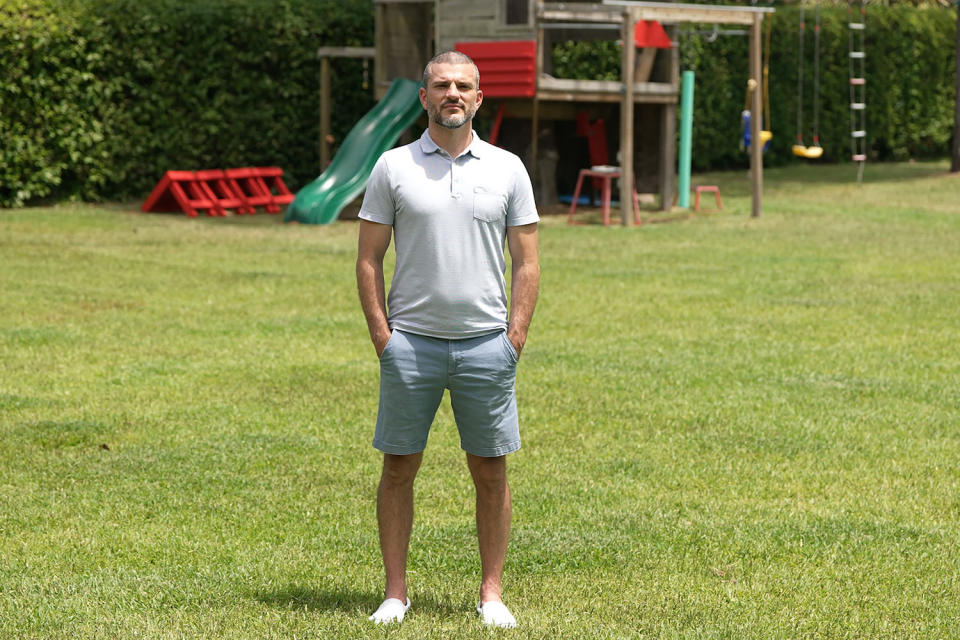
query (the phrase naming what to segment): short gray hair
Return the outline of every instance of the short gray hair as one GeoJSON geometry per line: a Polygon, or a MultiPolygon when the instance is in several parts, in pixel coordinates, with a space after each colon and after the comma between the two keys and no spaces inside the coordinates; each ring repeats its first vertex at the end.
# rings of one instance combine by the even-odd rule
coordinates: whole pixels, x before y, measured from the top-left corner
{"type": "Polygon", "coordinates": [[[424,87],[428,85],[431,67],[435,64],[468,64],[473,67],[477,86],[479,89],[479,71],[473,60],[465,54],[458,51],[452,50],[442,52],[434,56],[426,65],[423,72],[422,82],[424,87]]]}

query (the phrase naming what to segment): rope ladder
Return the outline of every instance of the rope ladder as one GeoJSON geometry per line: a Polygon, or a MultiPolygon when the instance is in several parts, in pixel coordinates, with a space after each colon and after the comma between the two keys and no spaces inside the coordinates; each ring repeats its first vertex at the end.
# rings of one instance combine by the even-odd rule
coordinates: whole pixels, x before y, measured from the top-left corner
{"type": "Polygon", "coordinates": [[[865,47],[866,27],[865,0],[848,0],[848,23],[850,107],[850,121],[852,161],[858,164],[858,184],[862,183],[864,168],[867,158],[866,135],[866,56],[865,47]],[[859,5],[857,11],[855,17],[855,5],[859,5]]]}

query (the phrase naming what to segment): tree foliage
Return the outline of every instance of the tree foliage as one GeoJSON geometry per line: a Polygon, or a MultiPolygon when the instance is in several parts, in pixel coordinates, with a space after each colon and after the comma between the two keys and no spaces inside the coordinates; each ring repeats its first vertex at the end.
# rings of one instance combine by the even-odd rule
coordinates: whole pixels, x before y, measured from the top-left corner
{"type": "MultiPolygon", "coordinates": [[[[0,206],[16,206],[40,198],[77,198],[92,200],[144,195],[165,170],[267,165],[280,165],[290,172],[294,186],[314,176],[318,169],[319,66],[315,54],[318,45],[362,46],[372,42],[373,16],[368,0],[85,0],[59,3],[34,0],[0,0],[0,57],[7,61],[0,72],[0,135],[5,142],[0,149],[0,206]]],[[[369,90],[363,90],[359,60],[336,63],[332,89],[343,109],[333,114],[334,133],[341,137],[372,101],[369,90]]]]}

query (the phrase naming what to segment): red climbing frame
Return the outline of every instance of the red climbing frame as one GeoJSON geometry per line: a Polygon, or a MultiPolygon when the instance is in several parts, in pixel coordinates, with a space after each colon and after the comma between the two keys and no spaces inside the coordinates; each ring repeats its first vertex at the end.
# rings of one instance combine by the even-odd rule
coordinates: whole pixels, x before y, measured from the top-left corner
{"type": "Polygon", "coordinates": [[[179,209],[191,217],[196,217],[200,210],[206,210],[207,215],[214,216],[220,215],[220,209],[217,204],[217,197],[212,193],[207,191],[206,184],[200,181],[193,172],[183,171],[167,171],[156,186],[141,208],[144,211],[174,211],[179,209]]]}
{"type": "Polygon", "coordinates": [[[278,167],[249,167],[223,170],[215,169],[196,171],[167,171],[142,205],[141,210],[145,212],[173,211],[180,210],[194,218],[204,209],[209,216],[226,216],[230,211],[240,214],[254,214],[258,207],[269,213],[278,213],[282,205],[288,204],[295,198],[282,180],[283,170],[278,167]]]}

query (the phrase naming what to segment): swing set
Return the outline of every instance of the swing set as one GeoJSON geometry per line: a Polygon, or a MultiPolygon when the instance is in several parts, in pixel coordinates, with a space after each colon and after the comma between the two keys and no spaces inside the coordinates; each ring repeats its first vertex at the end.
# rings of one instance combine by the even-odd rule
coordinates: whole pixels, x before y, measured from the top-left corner
{"type": "MultiPolygon", "coordinates": [[[[773,138],[771,123],[769,96],[769,62],[770,58],[772,21],[767,21],[762,72],[762,83],[763,115],[760,122],[760,141],[762,149],[766,150],[768,143],[773,138]]],[[[742,148],[749,149],[751,143],[750,134],[751,106],[752,94],[756,89],[757,82],[751,77],[747,83],[744,107],[742,114],[742,148]]]]}
{"type": "MultiPolygon", "coordinates": [[[[795,156],[811,159],[817,159],[822,157],[824,150],[819,141],[819,100],[820,78],[820,10],[818,4],[815,13],[814,36],[813,113],[812,143],[810,146],[805,145],[803,134],[804,82],[803,70],[804,56],[804,44],[806,28],[804,11],[801,7],[799,31],[798,62],[797,113],[797,124],[796,143],[790,147],[795,156]]],[[[762,73],[762,88],[763,110],[761,121],[760,141],[764,149],[773,137],[770,112],[769,83],[769,66],[771,43],[772,20],[766,26],[764,58],[762,73]]],[[[751,142],[749,133],[751,115],[750,106],[753,92],[757,89],[757,82],[752,78],[747,81],[744,108],[742,114],[742,148],[749,149],[751,142]]]]}
{"type": "Polygon", "coordinates": [[[813,92],[813,113],[812,146],[805,146],[803,139],[803,71],[805,31],[806,30],[804,10],[801,6],[800,19],[798,57],[798,87],[796,143],[792,147],[792,151],[796,156],[810,159],[820,158],[823,154],[823,149],[820,144],[818,131],[819,123],[819,84],[820,66],[819,62],[820,50],[820,7],[817,3],[815,13],[814,38],[814,69],[813,92]]]}

